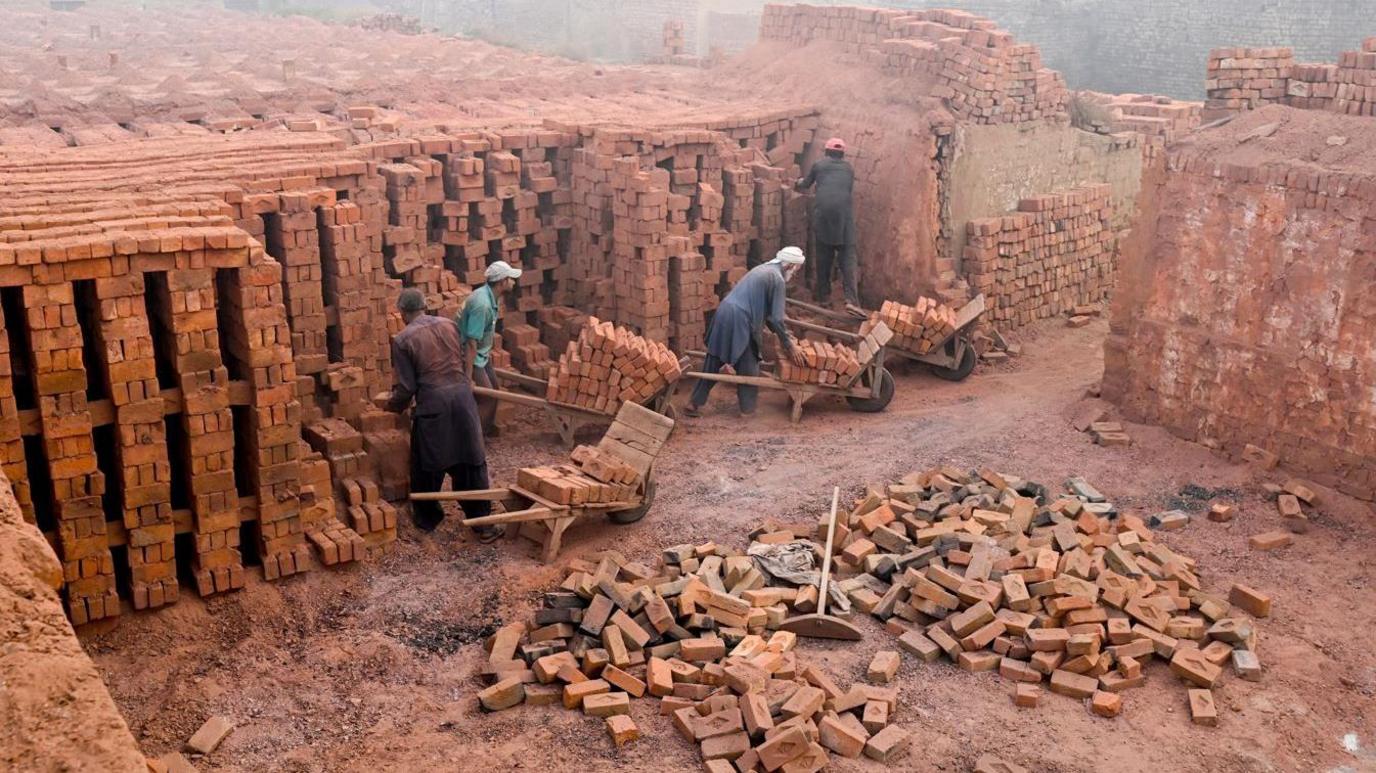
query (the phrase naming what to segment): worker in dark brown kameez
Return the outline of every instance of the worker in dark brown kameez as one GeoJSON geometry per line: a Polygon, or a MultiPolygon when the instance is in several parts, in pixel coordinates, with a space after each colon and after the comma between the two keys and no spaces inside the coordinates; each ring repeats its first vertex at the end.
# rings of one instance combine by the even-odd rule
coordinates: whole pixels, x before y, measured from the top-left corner
{"type": "MultiPolygon", "coordinates": [[[[414,403],[411,439],[411,491],[416,494],[441,491],[447,474],[453,491],[478,490],[489,488],[488,472],[478,413],[471,386],[464,373],[463,350],[459,329],[452,320],[425,314],[425,297],[413,287],[403,290],[397,304],[407,326],[391,341],[394,384],[386,409],[400,414],[414,403]]],[[[432,532],[446,516],[440,502],[413,502],[413,518],[418,528],[432,532]]],[[[460,503],[466,518],[478,518],[491,514],[490,501],[465,501],[460,503]]],[[[481,541],[490,542],[503,535],[501,526],[476,527],[475,532],[481,541]]]]}

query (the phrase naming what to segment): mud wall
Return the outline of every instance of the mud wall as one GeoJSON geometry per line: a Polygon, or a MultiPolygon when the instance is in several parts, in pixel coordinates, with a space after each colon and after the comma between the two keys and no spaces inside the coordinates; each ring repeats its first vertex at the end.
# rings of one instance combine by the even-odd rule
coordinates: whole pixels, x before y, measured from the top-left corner
{"type": "Polygon", "coordinates": [[[25,521],[8,480],[0,472],[0,641],[6,643],[0,649],[0,723],[6,739],[0,745],[0,768],[7,770],[71,770],[146,771],[144,758],[94,666],[81,647],[57,593],[63,581],[62,565],[35,525],[25,521]]]}
{"type": "Polygon", "coordinates": [[[1239,119],[1215,142],[1216,129],[1201,136],[1202,146],[1179,146],[1169,155],[1167,171],[1150,175],[1142,196],[1142,220],[1125,249],[1105,352],[1104,396],[1120,405],[1129,419],[1163,425],[1176,434],[1238,455],[1247,443],[1276,452],[1282,464],[1322,483],[1367,500],[1376,496],[1376,315],[1369,297],[1376,265],[1376,175],[1369,169],[1336,168],[1289,160],[1296,150],[1327,136],[1349,136],[1358,150],[1312,149],[1309,157],[1349,164],[1376,145],[1369,119],[1314,115],[1300,128],[1286,127],[1240,151],[1238,138],[1263,126],[1305,114],[1270,106],[1239,119]]]}

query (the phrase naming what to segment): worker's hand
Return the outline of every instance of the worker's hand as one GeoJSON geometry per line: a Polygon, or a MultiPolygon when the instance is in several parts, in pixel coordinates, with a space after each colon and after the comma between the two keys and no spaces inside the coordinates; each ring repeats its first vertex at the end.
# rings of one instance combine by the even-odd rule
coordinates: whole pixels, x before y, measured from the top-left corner
{"type": "Polygon", "coordinates": [[[737,372],[733,365],[729,364],[723,364],[721,369],[721,373],[728,375],[734,376],[737,372]]]}
{"type": "Polygon", "coordinates": [[[788,355],[791,361],[797,366],[802,367],[806,367],[806,360],[801,351],[796,347],[791,347],[789,350],[788,355]]]}
{"type": "Polygon", "coordinates": [[[375,406],[381,409],[385,410],[391,399],[391,392],[382,392],[374,395],[372,399],[375,406]]]}

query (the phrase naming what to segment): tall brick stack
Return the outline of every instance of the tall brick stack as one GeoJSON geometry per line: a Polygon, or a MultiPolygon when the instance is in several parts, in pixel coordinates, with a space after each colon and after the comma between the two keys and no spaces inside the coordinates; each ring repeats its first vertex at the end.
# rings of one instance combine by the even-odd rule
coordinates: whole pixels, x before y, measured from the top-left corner
{"type": "Polygon", "coordinates": [[[1217,49],[1211,52],[1207,64],[1207,87],[1206,119],[1212,119],[1271,104],[1282,104],[1297,108],[1361,116],[1376,116],[1376,37],[1364,39],[1361,50],[1341,52],[1336,63],[1296,63],[1290,48],[1237,48],[1217,49]]]}
{"type": "Polygon", "coordinates": [[[892,74],[929,81],[932,95],[941,99],[958,118],[981,124],[1014,123],[1064,116],[1069,94],[1061,74],[1044,67],[1036,46],[1016,43],[1012,35],[989,20],[958,10],[908,10],[796,5],[766,5],[761,24],[761,39],[805,45],[813,41],[828,41],[865,56],[892,74]]]}
{"type": "Polygon", "coordinates": [[[1017,328],[1035,320],[1059,315],[1077,306],[1101,301],[1111,289],[1117,260],[1117,235],[1112,226],[1113,209],[1108,185],[1096,185],[1023,199],[1017,211],[1006,216],[971,221],[968,226],[968,238],[963,269],[973,291],[985,294],[989,305],[984,320],[1002,329],[1017,328]]]}
{"type": "Polygon", "coordinates": [[[576,341],[571,342],[559,360],[557,367],[550,375],[547,397],[551,402],[587,408],[610,415],[615,414],[624,401],[643,403],[677,380],[682,374],[678,357],[664,345],[636,335],[625,328],[590,317],[576,341]]]}
{"type": "Polygon", "coordinates": [[[1160,424],[1174,433],[1242,458],[1249,444],[1279,458],[1281,464],[1318,482],[1364,499],[1376,499],[1376,407],[1370,398],[1376,372],[1376,321],[1366,296],[1371,267],[1371,212],[1376,203],[1376,178],[1348,147],[1330,147],[1296,156],[1293,147],[1313,148],[1314,138],[1341,137],[1360,148],[1376,140],[1376,123],[1364,118],[1317,112],[1290,124],[1291,109],[1268,106],[1196,135],[1191,144],[1172,147],[1164,176],[1143,192],[1139,230],[1124,252],[1105,351],[1104,397],[1118,403],[1129,420],[1160,424]],[[1268,127],[1275,129],[1262,142],[1238,140],[1268,127]],[[1276,282],[1276,266],[1285,266],[1285,282],[1276,282]],[[1229,277],[1229,281],[1202,281],[1208,277],[1229,277]]]}

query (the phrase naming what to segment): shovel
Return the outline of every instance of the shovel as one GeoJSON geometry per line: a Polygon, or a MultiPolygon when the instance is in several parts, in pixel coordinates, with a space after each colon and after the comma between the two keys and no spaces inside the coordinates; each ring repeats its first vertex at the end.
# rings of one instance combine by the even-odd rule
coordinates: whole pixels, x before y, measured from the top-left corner
{"type": "Polygon", "coordinates": [[[779,630],[788,631],[802,637],[834,639],[856,641],[863,639],[862,633],[852,624],[844,620],[826,614],[829,587],[829,577],[835,526],[839,497],[839,486],[834,489],[827,534],[817,612],[810,614],[788,618],[781,625],[779,630]]]}

